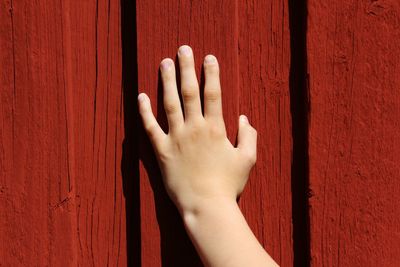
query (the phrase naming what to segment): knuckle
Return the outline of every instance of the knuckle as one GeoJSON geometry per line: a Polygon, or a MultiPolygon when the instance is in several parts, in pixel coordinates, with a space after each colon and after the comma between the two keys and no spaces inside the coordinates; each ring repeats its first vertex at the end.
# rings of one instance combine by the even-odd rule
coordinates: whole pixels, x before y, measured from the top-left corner
{"type": "Polygon", "coordinates": [[[164,109],[167,114],[173,114],[177,112],[178,110],[178,106],[176,104],[168,102],[165,102],[164,105],[164,109]]]}
{"type": "Polygon", "coordinates": [[[212,123],[209,128],[209,132],[212,137],[225,137],[225,129],[220,125],[212,123]]]}
{"type": "Polygon", "coordinates": [[[201,123],[197,122],[192,124],[189,133],[189,138],[192,140],[196,140],[203,134],[203,130],[204,128],[201,123]]]}
{"type": "Polygon", "coordinates": [[[163,80],[169,82],[174,80],[175,78],[174,74],[173,76],[173,71],[171,70],[166,70],[162,72],[162,76],[163,80]]]}
{"type": "Polygon", "coordinates": [[[221,97],[221,91],[216,89],[208,89],[204,91],[204,97],[209,101],[215,102],[216,101],[220,99],[221,97]]]}
{"type": "Polygon", "coordinates": [[[246,151],[243,156],[244,156],[246,162],[251,166],[252,166],[256,163],[257,159],[257,153],[252,151],[246,151]]]}
{"type": "Polygon", "coordinates": [[[192,85],[189,85],[182,89],[181,93],[184,100],[192,100],[196,98],[198,93],[196,87],[192,85]]]}
{"type": "Polygon", "coordinates": [[[197,130],[192,130],[189,135],[189,141],[190,139],[193,143],[194,142],[199,139],[199,138],[201,134],[201,132],[197,130]]]}

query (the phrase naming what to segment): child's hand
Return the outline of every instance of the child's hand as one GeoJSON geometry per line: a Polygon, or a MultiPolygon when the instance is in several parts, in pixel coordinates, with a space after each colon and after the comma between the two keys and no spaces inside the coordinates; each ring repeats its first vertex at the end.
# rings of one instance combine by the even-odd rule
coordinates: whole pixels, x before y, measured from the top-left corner
{"type": "Polygon", "coordinates": [[[146,130],[154,148],[160,166],[167,192],[181,212],[195,212],[198,204],[204,200],[226,198],[233,200],[242,192],[248,178],[249,173],[256,160],[256,146],[257,132],[249,123],[245,116],[241,116],[239,121],[238,146],[234,147],[227,138],[222,112],[221,93],[218,62],[214,56],[210,55],[205,57],[204,66],[205,79],[204,98],[204,117],[202,113],[199,87],[195,71],[193,53],[189,46],[181,46],[178,51],[181,81],[181,91],[184,107],[184,117],[180,103],[176,80],[174,63],[172,59],[166,58],[161,63],[161,71],[163,86],[164,104],[169,126],[169,131],[166,135],[157,122],[152,112],[149,98],[143,93],[139,95],[139,109],[146,130]]]}
{"type": "Polygon", "coordinates": [[[238,146],[234,147],[227,138],[222,112],[221,93],[218,62],[214,56],[208,55],[204,62],[205,83],[204,94],[204,116],[202,115],[199,87],[195,72],[193,54],[189,46],[181,46],[178,52],[181,80],[181,91],[184,107],[184,117],[181,108],[175,75],[174,62],[170,59],[164,59],[161,63],[161,69],[164,91],[164,104],[169,126],[169,131],[166,135],[158,124],[152,112],[149,98],[143,93],[139,95],[139,108],[145,128],[154,147],[168,193],[177,206],[181,214],[188,233],[206,266],[277,266],[273,260],[264,250],[250,229],[236,202],[236,198],[243,190],[248,178],[249,173],[256,160],[256,144],[257,134],[255,129],[251,127],[246,117],[241,115],[239,122],[238,146]]]}

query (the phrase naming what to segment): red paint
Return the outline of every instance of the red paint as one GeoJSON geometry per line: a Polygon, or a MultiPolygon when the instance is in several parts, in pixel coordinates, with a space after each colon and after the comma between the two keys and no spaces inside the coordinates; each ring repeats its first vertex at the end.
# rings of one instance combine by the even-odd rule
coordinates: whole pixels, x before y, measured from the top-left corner
{"type": "Polygon", "coordinates": [[[311,245],[312,266],[400,266],[400,196],[400,157],[399,125],[400,109],[400,86],[399,71],[400,3],[394,0],[382,1],[323,1],[309,0],[308,5],[308,60],[310,79],[310,99],[311,106],[309,135],[310,183],[312,194],[310,199],[311,245]]]}
{"type": "Polygon", "coordinates": [[[0,138],[0,266],[98,266],[126,264],[125,202],[122,190],[121,165],[123,130],[121,79],[120,9],[118,1],[98,1],[81,1],[70,3],[66,1],[0,1],[0,61],[2,66],[0,78],[1,89],[0,138]]]}
{"type": "MultiPolygon", "coordinates": [[[[151,96],[153,108],[164,128],[167,124],[163,114],[157,66],[163,57],[175,57],[177,49],[182,44],[190,44],[195,52],[197,72],[200,78],[202,58],[210,52],[217,56],[221,66],[224,112],[229,138],[234,144],[239,114],[246,114],[259,133],[258,160],[239,203],[253,231],[267,250],[281,266],[293,266],[294,255],[292,217],[292,190],[300,194],[307,193],[292,187],[292,123],[289,92],[290,46],[288,3],[284,1],[218,1],[94,0],[70,2],[0,0],[0,266],[139,266],[140,259],[142,266],[201,266],[200,261],[185,231],[177,211],[166,195],[151,147],[141,127],[136,110],[136,91],[145,91],[151,96]]],[[[399,185],[399,100],[399,20],[400,4],[396,1],[323,1],[309,0],[308,5],[307,52],[310,98],[309,129],[309,142],[310,198],[310,221],[310,250],[313,266],[400,266],[399,225],[400,212],[399,185]]]]}
{"type": "MultiPolygon", "coordinates": [[[[247,114],[252,124],[258,130],[258,148],[257,161],[240,202],[242,210],[253,231],[271,256],[282,266],[293,266],[292,221],[291,174],[292,137],[289,89],[290,49],[288,6],[287,1],[238,1],[238,19],[239,33],[237,51],[239,58],[236,71],[239,78],[239,95],[237,104],[240,114],[247,114]]],[[[225,85],[225,97],[237,98],[225,85]]],[[[229,107],[225,107],[227,117],[234,115],[229,112],[229,107]]],[[[230,73],[224,72],[224,79],[229,79],[230,73]]],[[[236,121],[229,126],[237,130],[236,121]]]]}
{"type": "MultiPolygon", "coordinates": [[[[198,77],[200,77],[202,60],[210,52],[217,56],[221,66],[221,75],[224,115],[230,140],[234,143],[237,131],[239,114],[246,113],[259,132],[258,161],[251,175],[248,186],[241,199],[241,207],[253,230],[262,243],[275,259],[283,266],[291,266],[293,261],[292,241],[290,181],[291,163],[291,125],[288,81],[289,77],[289,37],[287,4],[282,1],[152,1],[137,1],[137,23],[139,75],[139,90],[148,93],[152,101],[152,106],[162,124],[166,125],[161,102],[161,88],[157,80],[159,62],[165,57],[175,58],[178,47],[183,44],[189,44],[194,50],[198,77]],[[167,17],[163,14],[174,14],[167,17]]],[[[141,146],[141,192],[142,266],[159,266],[161,262],[167,266],[198,266],[200,262],[185,232],[178,213],[164,191],[161,178],[147,138],[142,138],[143,142],[141,146]]]]}

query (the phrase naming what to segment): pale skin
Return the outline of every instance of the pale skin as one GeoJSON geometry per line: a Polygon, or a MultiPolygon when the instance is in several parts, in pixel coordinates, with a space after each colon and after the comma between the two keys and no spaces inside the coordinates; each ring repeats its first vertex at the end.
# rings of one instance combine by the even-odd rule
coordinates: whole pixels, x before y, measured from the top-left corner
{"type": "Polygon", "coordinates": [[[162,130],[153,114],[148,96],[144,93],[138,94],[139,110],[146,131],[154,149],[168,194],[177,207],[181,215],[186,229],[205,266],[222,267],[250,266],[255,267],[278,266],[263,248],[252,232],[239,208],[236,199],[241,194],[248,179],[250,171],[256,161],[257,132],[250,124],[246,116],[239,116],[238,147],[233,146],[227,137],[222,111],[221,91],[218,61],[214,55],[206,55],[203,65],[205,77],[204,96],[204,109],[202,113],[198,81],[195,73],[193,51],[189,46],[183,45],[178,50],[183,108],[182,110],[177,86],[174,61],[168,57],[162,60],[160,66],[163,88],[163,99],[169,127],[168,134],[162,130]]]}

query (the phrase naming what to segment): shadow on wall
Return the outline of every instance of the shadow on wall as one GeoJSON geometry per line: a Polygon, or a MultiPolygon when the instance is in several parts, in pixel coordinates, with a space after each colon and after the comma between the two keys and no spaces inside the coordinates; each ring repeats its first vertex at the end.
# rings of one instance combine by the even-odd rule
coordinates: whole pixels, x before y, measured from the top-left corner
{"type": "Polygon", "coordinates": [[[123,191],[125,198],[126,218],[127,266],[141,266],[141,251],[140,208],[140,191],[138,141],[139,119],[137,110],[138,78],[137,70],[136,23],[136,10],[135,1],[125,0],[121,0],[120,4],[121,12],[122,65],[122,79],[124,123],[125,138],[123,142],[123,152],[121,164],[121,170],[123,181],[123,191]]]}
{"type": "MultiPolygon", "coordinates": [[[[178,211],[166,193],[162,180],[161,174],[150,143],[143,129],[138,112],[137,102],[138,88],[138,73],[136,25],[136,8],[135,1],[127,0],[121,0],[122,62],[123,105],[124,117],[125,138],[123,144],[123,153],[121,166],[123,181],[123,187],[126,204],[126,214],[127,266],[142,267],[141,250],[140,185],[139,160],[142,161],[148,175],[153,192],[156,209],[156,215],[161,237],[161,256],[162,266],[203,266],[186,232],[178,211]]],[[[167,122],[162,102],[162,89],[160,73],[158,79],[157,119],[162,127],[166,130],[167,122]]]]}
{"type": "MultiPolygon", "coordinates": [[[[138,112],[137,102],[138,84],[136,22],[136,2],[131,0],[121,0],[122,59],[123,99],[125,138],[123,144],[123,155],[121,165],[124,193],[126,202],[127,266],[142,266],[141,251],[141,236],[139,161],[141,159],[149,177],[155,200],[157,221],[161,236],[161,254],[162,266],[203,266],[191,242],[186,233],[181,219],[177,210],[167,194],[163,185],[161,175],[150,143],[142,127],[138,112]]],[[[291,53],[290,84],[290,92],[292,123],[293,151],[292,172],[292,206],[294,266],[310,266],[310,257],[308,203],[308,102],[306,42],[307,1],[289,0],[290,37],[291,53]]],[[[157,119],[165,131],[167,127],[166,118],[162,102],[162,88],[159,74],[158,80],[157,119]]],[[[204,85],[204,76],[202,72],[201,84],[204,85]]]]}
{"type": "MultiPolygon", "coordinates": [[[[166,191],[162,181],[162,177],[152,147],[141,126],[141,142],[139,152],[141,162],[142,161],[148,175],[154,196],[156,215],[161,237],[161,256],[162,266],[170,267],[175,266],[203,266],[199,257],[185,230],[182,220],[179,213],[174,204],[170,199],[166,191]]],[[[168,126],[165,112],[163,106],[161,76],[159,72],[158,77],[157,93],[158,97],[157,102],[157,120],[166,133],[168,126]]]]}
{"type": "Polygon", "coordinates": [[[289,17],[290,37],[291,59],[289,88],[290,86],[290,99],[292,122],[293,153],[291,171],[292,212],[293,234],[293,245],[294,261],[293,266],[299,267],[310,266],[310,236],[308,206],[309,168],[308,149],[308,125],[309,103],[308,92],[306,36],[307,30],[307,1],[289,0],[289,17]]]}

